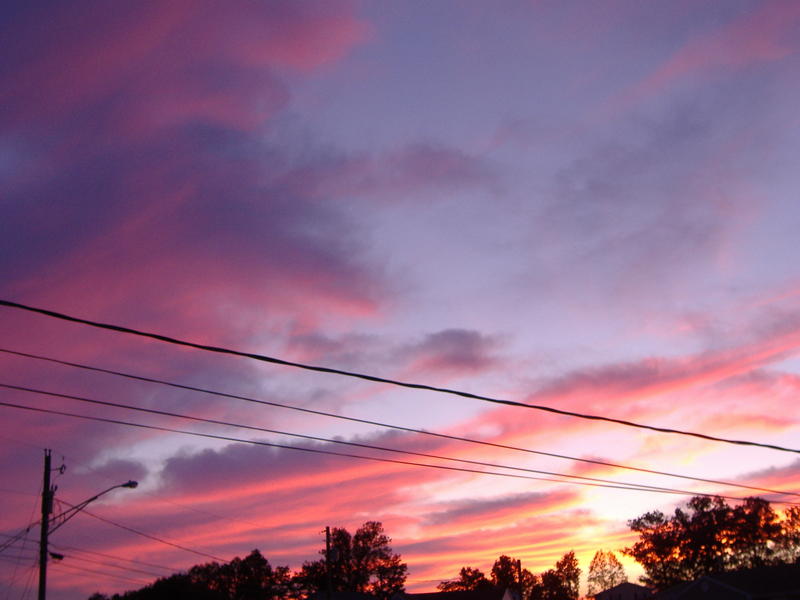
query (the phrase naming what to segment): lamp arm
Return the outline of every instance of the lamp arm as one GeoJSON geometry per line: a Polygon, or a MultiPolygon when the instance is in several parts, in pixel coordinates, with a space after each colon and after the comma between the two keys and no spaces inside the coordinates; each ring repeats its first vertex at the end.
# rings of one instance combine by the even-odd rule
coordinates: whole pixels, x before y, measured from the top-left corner
{"type": "Polygon", "coordinates": [[[89,504],[98,498],[98,495],[77,505],[72,506],[71,508],[51,518],[50,522],[53,523],[60,519],[60,521],[49,529],[49,533],[52,533],[61,527],[89,504]]]}
{"type": "Polygon", "coordinates": [[[115,489],[123,487],[134,488],[139,484],[132,480],[122,484],[115,485],[76,505],[70,505],[67,503],[70,507],[69,509],[51,518],[49,523],[54,523],[60,519],[62,520],[53,526],[49,531],[49,534],[57,530],[92,502],[107,493],[115,489]]]}

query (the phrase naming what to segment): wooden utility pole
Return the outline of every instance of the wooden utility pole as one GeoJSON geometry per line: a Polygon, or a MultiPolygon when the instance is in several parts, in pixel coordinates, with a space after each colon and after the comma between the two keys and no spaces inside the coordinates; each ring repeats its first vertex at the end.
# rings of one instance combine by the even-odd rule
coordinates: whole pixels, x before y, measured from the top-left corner
{"type": "Polygon", "coordinates": [[[331,600],[332,592],[332,584],[331,561],[331,542],[330,527],[327,525],[325,529],[326,537],[326,596],[327,600],[331,600]]]}
{"type": "Polygon", "coordinates": [[[52,511],[54,490],[52,489],[50,481],[51,465],[51,450],[45,448],[43,489],[42,494],[40,539],[39,560],[39,575],[38,600],[46,600],[46,583],[48,551],[48,539],[50,515],[52,511]]]}

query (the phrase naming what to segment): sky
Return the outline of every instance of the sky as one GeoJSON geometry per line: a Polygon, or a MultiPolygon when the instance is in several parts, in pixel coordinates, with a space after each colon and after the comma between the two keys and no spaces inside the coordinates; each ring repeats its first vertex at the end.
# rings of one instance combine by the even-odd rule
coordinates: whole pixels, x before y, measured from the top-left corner
{"type": "MultiPolygon", "coordinates": [[[[789,1],[474,1],[78,2],[3,2],[0,14],[0,298],[88,319],[283,359],[722,437],[800,448],[800,271],[798,267],[800,119],[800,3],[789,1]]],[[[259,548],[272,564],[299,568],[324,546],[324,526],[355,528],[379,520],[409,567],[408,590],[427,592],[468,564],[488,572],[498,555],[510,554],[538,573],[574,549],[585,575],[595,550],[619,550],[634,541],[625,522],[650,510],[671,511],[695,492],[748,496],[744,490],[410,432],[150,383],[8,353],[21,352],[315,411],[530,450],[800,493],[800,462],[796,453],[719,443],[220,355],[0,307],[0,384],[188,415],[251,427],[216,425],[0,387],[0,402],[275,444],[554,479],[547,481],[372,461],[194,436],[0,406],[0,533],[11,536],[38,519],[44,447],[53,449],[57,512],[131,478],[141,485],[108,493],[51,535],[52,548],[66,557],[49,568],[48,591],[54,600],[123,591],[215,557],[227,560],[259,548]],[[676,494],[582,486],[509,467],[680,489],[676,494]],[[292,437],[289,433],[501,465],[476,466],[292,437]]],[[[0,565],[5,597],[34,597],[36,527],[25,542],[2,551],[0,565]]],[[[623,557],[631,580],[642,570],[623,557]]]]}

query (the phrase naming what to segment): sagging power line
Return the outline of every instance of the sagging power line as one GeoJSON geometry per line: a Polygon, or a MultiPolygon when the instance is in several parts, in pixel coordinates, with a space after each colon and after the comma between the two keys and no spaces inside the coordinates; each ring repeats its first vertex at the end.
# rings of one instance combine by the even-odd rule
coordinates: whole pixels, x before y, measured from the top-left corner
{"type": "MultiPolygon", "coordinates": [[[[359,455],[307,447],[276,443],[201,432],[196,432],[161,426],[133,422],[29,406],[6,402],[0,402],[0,406],[94,421],[172,433],[176,433],[209,439],[250,444],[265,447],[289,449],[309,453],[328,455],[378,462],[475,474],[496,476],[509,478],[552,482],[593,487],[645,492],[712,497],[719,497],[736,501],[744,501],[743,497],[689,491],[685,490],[652,489],[641,486],[628,486],[538,477],[526,475],[488,471],[443,465],[420,463],[387,458],[359,455]]],[[[775,500],[775,504],[799,505],[791,502],[775,500]]],[[[85,510],[84,513],[106,520],[85,510]]],[[[146,537],[152,537],[137,531],[134,531],[146,537]]],[[[116,524],[124,529],[129,528],[116,524]]]]}
{"type": "Polygon", "coordinates": [[[443,439],[514,451],[589,464],[669,477],[698,482],[776,494],[789,495],[798,495],[791,492],[787,492],[775,489],[694,476],[582,457],[578,457],[509,445],[397,425],[333,413],[240,395],[223,392],[115,370],[18,351],[0,348],[0,353],[4,353],[66,366],[164,386],[273,407],[280,408],[342,420],[443,439]]]}
{"type": "MultiPolygon", "coordinates": [[[[306,440],[328,443],[401,454],[486,467],[512,470],[559,477],[649,489],[656,491],[682,492],[673,488],[634,483],[534,469],[466,459],[462,459],[427,453],[392,448],[376,445],[295,433],[249,425],[201,417],[157,409],[152,409],[108,401],[97,400],[75,395],[53,392],[26,387],[0,383],[0,387],[28,393],[34,393],[92,404],[163,416],[178,418],[204,423],[299,438],[306,440]]],[[[785,492],[777,492],[789,495],[800,496],[800,494],[785,492]]]]}
{"type": "Polygon", "coordinates": [[[411,389],[442,393],[485,402],[528,409],[588,420],[604,422],[662,433],[688,436],[715,442],[763,448],[792,453],[800,454],[800,449],[754,441],[726,438],[698,432],[663,427],[610,417],[560,409],[553,407],[491,397],[454,389],[404,381],[363,373],[302,363],[256,353],[241,351],[225,347],[197,343],[157,333],[149,332],[123,326],[85,319],[59,312],[35,307],[21,303],[0,299],[0,306],[22,310],[61,320],[107,330],[151,339],[167,343],[214,353],[236,356],[273,364],[316,372],[336,375],[411,389]]]}
{"type": "MultiPolygon", "coordinates": [[[[154,535],[150,534],[101,516],[84,508],[81,514],[89,515],[95,519],[140,536],[157,542],[169,546],[191,553],[218,561],[227,562],[226,559],[176,543],[154,535]]],[[[61,503],[73,508],[76,506],[62,500],[61,503]]]]}

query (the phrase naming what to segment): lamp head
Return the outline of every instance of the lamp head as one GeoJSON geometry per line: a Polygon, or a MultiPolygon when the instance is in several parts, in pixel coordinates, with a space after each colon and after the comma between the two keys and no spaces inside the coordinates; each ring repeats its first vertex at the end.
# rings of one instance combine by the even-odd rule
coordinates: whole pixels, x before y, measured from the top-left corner
{"type": "Polygon", "coordinates": [[[130,488],[135,488],[138,486],[138,482],[133,480],[129,480],[129,481],[121,485],[121,487],[130,488]]]}

